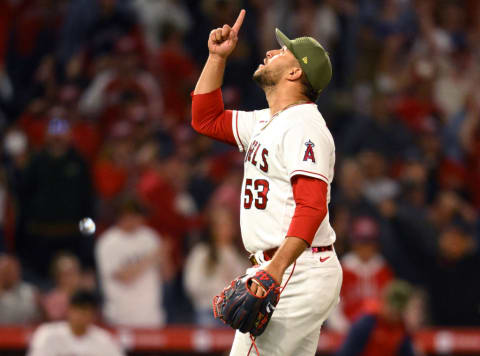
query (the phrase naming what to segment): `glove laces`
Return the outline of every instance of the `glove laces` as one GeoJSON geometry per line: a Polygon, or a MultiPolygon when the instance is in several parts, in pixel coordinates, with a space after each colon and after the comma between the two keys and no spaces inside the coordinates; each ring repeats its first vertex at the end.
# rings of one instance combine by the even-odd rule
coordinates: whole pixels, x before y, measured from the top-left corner
{"type": "MultiPolygon", "coordinates": [[[[250,355],[253,347],[255,349],[257,356],[260,356],[255,340],[256,338],[250,334],[251,344],[251,345],[247,354],[247,356],[251,356],[250,355]]],[[[296,260],[293,264],[293,266],[289,276],[283,287],[280,288],[280,296],[290,280],[294,272],[296,265],[296,260]]]]}

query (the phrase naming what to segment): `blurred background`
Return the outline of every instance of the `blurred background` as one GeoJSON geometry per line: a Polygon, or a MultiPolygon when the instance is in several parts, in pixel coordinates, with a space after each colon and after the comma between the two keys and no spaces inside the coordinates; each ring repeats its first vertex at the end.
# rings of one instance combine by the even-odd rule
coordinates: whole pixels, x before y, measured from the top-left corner
{"type": "Polygon", "coordinates": [[[330,209],[331,222],[337,234],[336,250],[345,269],[341,303],[322,330],[319,355],[403,355],[402,344],[414,343],[417,354],[480,354],[480,255],[477,247],[480,236],[480,1],[473,0],[93,0],[1,0],[0,5],[0,355],[23,355],[36,325],[69,319],[69,299],[77,289],[93,291],[100,302],[96,321],[114,332],[129,354],[190,355],[219,355],[228,350],[233,333],[211,318],[211,298],[249,265],[239,234],[239,210],[244,158],[236,149],[195,134],[190,126],[190,94],[208,53],[207,40],[210,29],[234,22],[240,8],[248,10],[237,47],[228,62],[223,89],[225,107],[249,110],[266,107],[263,92],[249,79],[268,49],[277,48],[273,28],[278,27],[290,37],[312,35],[331,53],[334,72],[332,81],[317,103],[335,139],[337,160],[330,209]],[[79,230],[79,221],[91,217],[95,227],[79,230]]]}

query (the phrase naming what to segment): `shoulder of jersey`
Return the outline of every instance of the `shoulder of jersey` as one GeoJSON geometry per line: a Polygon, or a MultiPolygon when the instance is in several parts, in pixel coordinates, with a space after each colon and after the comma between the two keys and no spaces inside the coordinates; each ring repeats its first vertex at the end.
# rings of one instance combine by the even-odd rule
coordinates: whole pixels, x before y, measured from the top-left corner
{"type": "Polygon", "coordinates": [[[325,120],[314,104],[307,104],[303,105],[299,105],[288,110],[280,121],[280,127],[284,128],[286,132],[293,130],[296,132],[301,132],[305,131],[309,133],[317,132],[327,136],[328,138],[329,132],[325,120]]]}
{"type": "Polygon", "coordinates": [[[289,121],[293,121],[296,124],[300,122],[307,122],[312,121],[322,125],[326,123],[323,117],[319,111],[317,105],[313,103],[304,104],[295,106],[288,109],[284,112],[285,116],[289,121]]]}
{"type": "Polygon", "coordinates": [[[293,112],[288,121],[290,121],[292,126],[303,126],[309,131],[317,129],[317,132],[321,132],[328,142],[334,146],[334,141],[330,131],[323,116],[318,109],[317,105],[313,103],[312,104],[302,105],[299,106],[299,111],[293,112]]]}

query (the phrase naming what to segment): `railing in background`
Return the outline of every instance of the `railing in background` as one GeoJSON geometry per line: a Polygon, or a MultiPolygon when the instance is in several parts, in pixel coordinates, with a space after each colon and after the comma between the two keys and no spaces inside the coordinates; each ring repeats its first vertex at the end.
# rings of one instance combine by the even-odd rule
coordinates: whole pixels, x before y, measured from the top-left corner
{"type": "MultiPolygon", "coordinates": [[[[235,333],[229,329],[200,329],[189,326],[187,327],[170,327],[162,329],[117,329],[112,331],[122,345],[129,351],[142,352],[150,351],[189,352],[201,353],[212,352],[220,352],[229,350],[235,333]]],[[[438,355],[450,353],[471,354],[480,354],[480,329],[468,329],[427,329],[417,332],[414,336],[416,347],[425,353],[438,355]]],[[[20,327],[14,326],[12,327],[0,327],[0,350],[25,350],[35,327],[20,327]]],[[[322,333],[319,342],[318,351],[322,353],[331,353],[337,350],[343,339],[343,335],[326,331],[322,333]]]]}

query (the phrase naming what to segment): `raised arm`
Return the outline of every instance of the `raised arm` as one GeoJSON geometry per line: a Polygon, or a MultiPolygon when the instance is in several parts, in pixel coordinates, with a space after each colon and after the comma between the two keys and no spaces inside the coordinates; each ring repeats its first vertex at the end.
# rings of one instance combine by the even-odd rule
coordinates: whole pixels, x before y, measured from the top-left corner
{"type": "Polygon", "coordinates": [[[208,41],[209,56],[198,80],[194,91],[194,95],[199,94],[204,94],[209,93],[221,87],[227,58],[232,53],[236,46],[238,39],[238,33],[242,25],[246,11],[242,9],[235,23],[232,27],[226,24],[221,28],[214,29],[210,33],[208,41]]]}
{"type": "Polygon", "coordinates": [[[232,112],[224,110],[224,106],[220,88],[222,84],[226,61],[227,58],[234,49],[238,40],[237,35],[245,16],[245,10],[242,10],[233,26],[225,25],[223,27],[212,30],[208,40],[209,56],[195,87],[192,97],[192,127],[199,133],[232,145],[237,145],[233,132],[232,125],[232,112]]]}

